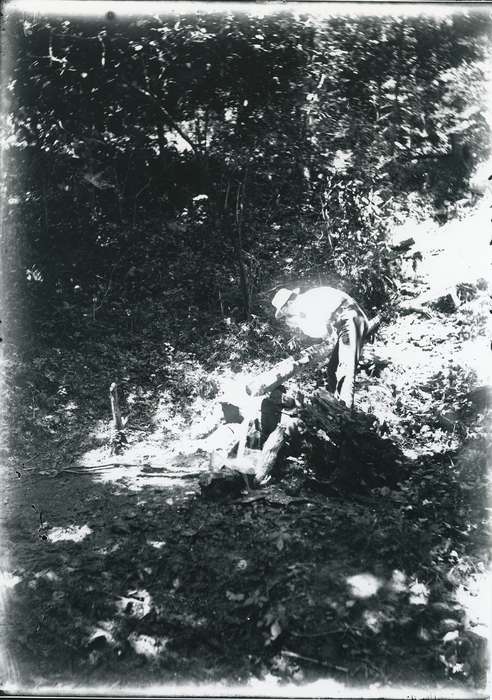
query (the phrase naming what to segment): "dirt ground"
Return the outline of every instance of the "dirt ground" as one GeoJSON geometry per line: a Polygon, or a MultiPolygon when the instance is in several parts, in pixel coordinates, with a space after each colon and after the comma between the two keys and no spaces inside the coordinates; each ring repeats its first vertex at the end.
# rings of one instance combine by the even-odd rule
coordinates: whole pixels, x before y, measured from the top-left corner
{"type": "MultiPolygon", "coordinates": [[[[2,505],[1,576],[3,688],[8,692],[53,688],[104,689],[200,688],[200,693],[236,686],[244,694],[346,694],[405,687],[460,690],[472,694],[485,687],[487,662],[489,537],[487,451],[490,393],[470,392],[489,383],[489,291],[474,287],[473,298],[463,299],[458,310],[401,315],[381,329],[374,344],[366,348],[357,384],[357,408],[374,415],[387,438],[404,451],[406,474],[395,486],[379,486],[362,493],[322,493],[306,484],[296,491],[278,479],[263,489],[261,498],[227,498],[217,501],[202,497],[190,462],[190,477],[166,478],[140,468],[143,463],[170,460],[193,441],[190,418],[176,416],[166,433],[154,425],[128,424],[129,448],[123,459],[140,466],[79,472],[78,465],[108,461],[108,419],[85,418],[93,433],[86,438],[53,432],[53,444],[39,446],[39,453],[5,454],[2,505]]],[[[460,258],[458,243],[439,243],[445,231],[425,233],[429,251],[411,284],[423,289],[443,282],[439,272],[460,258]]]]}

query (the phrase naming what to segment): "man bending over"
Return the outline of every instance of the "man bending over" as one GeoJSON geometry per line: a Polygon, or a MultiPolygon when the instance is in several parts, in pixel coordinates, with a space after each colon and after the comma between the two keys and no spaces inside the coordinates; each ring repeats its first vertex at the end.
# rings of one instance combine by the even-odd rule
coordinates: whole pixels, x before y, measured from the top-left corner
{"type": "Polygon", "coordinates": [[[291,290],[282,287],[274,296],[272,303],[276,310],[275,317],[284,319],[289,327],[301,330],[305,335],[322,340],[333,338],[334,346],[328,365],[328,388],[337,398],[345,403],[351,409],[353,405],[355,373],[363,345],[370,329],[369,321],[357,302],[344,292],[328,286],[323,286],[311,289],[299,295],[299,288],[291,290]]]}

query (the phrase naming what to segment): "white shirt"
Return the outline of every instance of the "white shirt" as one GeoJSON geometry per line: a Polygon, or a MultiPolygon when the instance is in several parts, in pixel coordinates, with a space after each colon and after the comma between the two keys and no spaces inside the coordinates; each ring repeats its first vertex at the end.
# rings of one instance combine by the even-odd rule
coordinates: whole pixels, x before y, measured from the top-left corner
{"type": "Polygon", "coordinates": [[[288,304],[285,310],[287,324],[291,327],[300,329],[306,335],[313,338],[328,338],[331,334],[336,335],[336,330],[333,326],[336,312],[343,306],[354,307],[362,313],[356,302],[347,293],[331,287],[318,287],[301,294],[288,304]]]}

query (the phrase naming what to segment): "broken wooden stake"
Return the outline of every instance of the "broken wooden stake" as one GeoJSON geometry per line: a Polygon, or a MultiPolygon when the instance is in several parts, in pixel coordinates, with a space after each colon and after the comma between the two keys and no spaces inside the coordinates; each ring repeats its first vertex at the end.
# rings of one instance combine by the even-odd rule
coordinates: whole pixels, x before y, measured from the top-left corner
{"type": "Polygon", "coordinates": [[[110,387],[110,398],[113,422],[113,434],[111,440],[111,454],[120,454],[122,450],[123,446],[127,442],[126,437],[123,431],[123,425],[119,403],[117,385],[114,381],[110,387]]]}
{"type": "Polygon", "coordinates": [[[113,426],[115,431],[122,430],[122,423],[118,397],[117,385],[114,381],[110,387],[110,397],[112,413],[113,421],[113,426]]]}

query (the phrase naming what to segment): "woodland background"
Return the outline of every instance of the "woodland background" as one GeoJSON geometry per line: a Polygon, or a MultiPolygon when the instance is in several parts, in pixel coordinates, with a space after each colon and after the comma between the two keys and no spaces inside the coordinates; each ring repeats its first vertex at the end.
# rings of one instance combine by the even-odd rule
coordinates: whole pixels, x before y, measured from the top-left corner
{"type": "Polygon", "coordinates": [[[342,285],[368,308],[381,306],[398,286],[388,260],[388,231],[392,223],[411,214],[447,219],[454,206],[470,202],[469,177],[488,151],[488,132],[482,102],[485,97],[483,66],[488,55],[490,26],[487,13],[475,12],[406,18],[384,15],[317,18],[288,12],[268,14],[226,11],[99,21],[11,15],[4,23],[4,110],[7,147],[3,152],[3,225],[10,229],[11,265],[5,272],[4,297],[10,324],[34,338],[30,331],[76,343],[92,334],[124,332],[126,338],[166,341],[185,349],[223,328],[223,319],[251,320],[276,284],[298,281],[309,285],[326,279],[342,285]]]}
{"type": "MultiPolygon", "coordinates": [[[[469,283],[461,308],[416,321],[398,314],[400,300],[422,284],[395,253],[395,240],[426,229],[446,247],[451,239],[473,252],[475,214],[491,219],[483,199],[490,154],[488,115],[491,19],[487,9],[434,9],[430,12],[366,14],[361,6],[345,14],[226,6],[218,12],[202,7],[185,14],[163,5],[153,14],[82,16],[11,10],[2,19],[2,161],[1,182],[2,452],[4,479],[1,603],[7,612],[0,635],[3,682],[27,687],[78,683],[129,684],[270,679],[300,683],[329,675],[358,684],[447,683],[484,687],[485,640],[465,622],[464,606],[452,596],[487,568],[487,393],[469,394],[485,380],[457,356],[474,338],[484,342],[487,280],[467,277],[456,254],[456,282],[469,283]],[[110,416],[108,385],[117,380],[132,446],[162,450],[194,424],[215,400],[223,378],[268,367],[299,344],[273,317],[270,301],[278,286],[326,284],[343,287],[372,315],[380,311],[385,319],[376,350],[388,356],[360,370],[357,407],[375,415],[388,439],[414,453],[414,461],[400,484],[338,499],[308,492],[310,507],[218,504],[148,485],[139,489],[65,471],[91,449],[107,450],[110,416]],[[356,595],[346,582],[361,573],[378,594],[356,595]]],[[[434,282],[450,268],[443,258],[437,258],[434,282]]]]}

